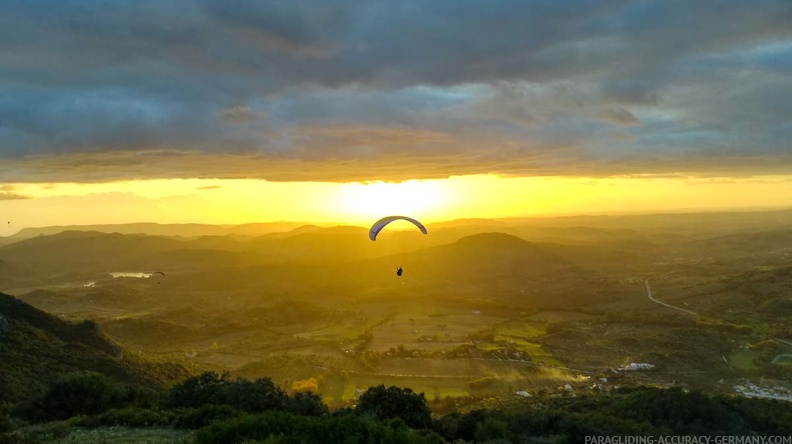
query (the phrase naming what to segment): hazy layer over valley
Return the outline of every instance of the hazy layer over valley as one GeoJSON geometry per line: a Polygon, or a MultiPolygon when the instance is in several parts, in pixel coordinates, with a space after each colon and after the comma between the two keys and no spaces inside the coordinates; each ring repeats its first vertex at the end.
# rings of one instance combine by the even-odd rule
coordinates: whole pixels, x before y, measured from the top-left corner
{"type": "Polygon", "coordinates": [[[346,405],[362,390],[380,384],[409,387],[438,402],[449,397],[604,391],[627,384],[679,385],[715,392],[730,392],[752,381],[774,388],[773,396],[789,396],[792,352],[792,211],[686,214],[451,221],[430,225],[425,236],[406,223],[395,223],[374,242],[368,240],[367,227],[281,223],[232,226],[135,224],[30,228],[0,240],[0,291],[67,320],[94,320],[103,336],[121,345],[123,355],[142,360],[180,364],[189,371],[226,370],[243,377],[269,377],[286,389],[312,384],[330,406],[346,405]],[[404,276],[396,277],[396,267],[404,267],[404,276]]]}

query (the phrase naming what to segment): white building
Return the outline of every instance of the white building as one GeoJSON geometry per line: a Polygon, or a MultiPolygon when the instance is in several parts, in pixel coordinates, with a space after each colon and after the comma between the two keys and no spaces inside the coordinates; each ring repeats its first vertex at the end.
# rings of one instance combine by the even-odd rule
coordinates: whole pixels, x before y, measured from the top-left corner
{"type": "Polygon", "coordinates": [[[645,363],[630,363],[630,364],[624,367],[623,370],[635,371],[638,370],[649,370],[654,368],[655,366],[653,364],[645,363]]]}

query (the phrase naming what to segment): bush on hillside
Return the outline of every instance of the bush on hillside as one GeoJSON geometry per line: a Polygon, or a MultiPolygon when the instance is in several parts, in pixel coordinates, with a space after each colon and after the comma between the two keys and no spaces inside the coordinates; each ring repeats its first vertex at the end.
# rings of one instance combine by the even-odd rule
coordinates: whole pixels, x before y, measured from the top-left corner
{"type": "Polygon", "coordinates": [[[117,387],[104,375],[93,372],[75,373],[63,376],[51,384],[44,394],[30,401],[18,404],[16,414],[30,421],[36,422],[67,419],[79,415],[95,415],[112,408],[121,406],[127,398],[127,392],[117,387]]]}
{"type": "Polygon", "coordinates": [[[187,407],[195,408],[207,405],[226,405],[245,412],[262,412],[270,410],[281,410],[286,407],[287,395],[285,391],[278,387],[268,378],[261,378],[253,381],[237,378],[231,379],[227,373],[205,372],[203,374],[190,378],[175,386],[170,390],[166,404],[170,408],[187,407]]]}
{"type": "Polygon", "coordinates": [[[409,426],[415,428],[423,428],[428,427],[431,421],[430,412],[423,393],[417,394],[408,388],[400,388],[393,386],[387,388],[383,385],[370,388],[359,397],[356,412],[372,414],[380,419],[400,418],[409,426]]]}
{"type": "Polygon", "coordinates": [[[327,415],[320,417],[306,417],[283,412],[269,412],[261,414],[246,415],[226,421],[218,422],[200,430],[197,434],[195,442],[199,444],[208,444],[248,442],[277,442],[283,444],[317,442],[341,442],[351,444],[376,442],[381,443],[392,443],[439,444],[443,442],[442,438],[432,432],[424,430],[419,431],[407,428],[401,421],[378,421],[371,417],[363,417],[356,415],[327,415]]]}

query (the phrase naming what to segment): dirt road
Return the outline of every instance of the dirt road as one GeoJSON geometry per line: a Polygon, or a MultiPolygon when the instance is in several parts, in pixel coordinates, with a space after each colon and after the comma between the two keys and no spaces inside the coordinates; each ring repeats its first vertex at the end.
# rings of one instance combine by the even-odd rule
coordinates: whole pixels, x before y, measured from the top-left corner
{"type": "Polygon", "coordinates": [[[648,280],[646,280],[645,285],[647,293],[648,298],[652,301],[663,306],[697,316],[698,316],[698,313],[682,308],[670,305],[654,298],[648,280]]]}

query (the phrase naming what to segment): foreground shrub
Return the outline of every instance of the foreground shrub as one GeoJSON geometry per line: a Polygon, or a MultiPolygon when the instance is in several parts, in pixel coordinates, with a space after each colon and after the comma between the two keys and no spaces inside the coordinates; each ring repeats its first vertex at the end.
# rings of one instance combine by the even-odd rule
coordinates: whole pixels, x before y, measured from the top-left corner
{"type": "Polygon", "coordinates": [[[63,438],[69,435],[72,429],[66,421],[53,422],[20,428],[4,435],[0,435],[0,442],[11,444],[36,444],[50,442],[63,438]]]}
{"type": "Polygon", "coordinates": [[[126,397],[126,392],[122,389],[118,388],[105,376],[98,373],[89,372],[71,374],[64,376],[52,383],[43,395],[30,401],[18,404],[16,414],[32,422],[37,422],[66,419],[80,415],[95,415],[122,404],[126,397]]]}
{"type": "Polygon", "coordinates": [[[383,385],[370,388],[360,396],[356,409],[358,413],[372,414],[378,418],[383,419],[398,418],[402,420],[409,426],[415,428],[425,428],[429,426],[431,421],[430,412],[423,393],[417,394],[408,388],[400,388],[393,386],[386,389],[383,385]]]}
{"type": "Polygon", "coordinates": [[[244,413],[226,405],[208,405],[197,408],[182,408],[170,410],[148,409],[136,407],[131,407],[110,410],[99,415],[79,418],[74,425],[90,428],[122,426],[127,427],[156,427],[165,426],[183,429],[197,429],[208,425],[216,421],[225,420],[240,416],[244,413]]]}
{"type": "Polygon", "coordinates": [[[376,442],[385,444],[418,443],[443,443],[442,438],[432,432],[409,429],[401,421],[379,422],[371,417],[351,415],[312,417],[300,416],[283,412],[268,412],[255,415],[246,415],[226,421],[218,422],[202,429],[196,434],[196,444],[218,444],[257,441],[276,442],[283,444],[314,442],[355,444],[376,442]]]}
{"type": "Polygon", "coordinates": [[[227,420],[241,416],[244,413],[227,405],[207,405],[199,408],[179,409],[173,411],[173,419],[171,423],[172,427],[187,429],[197,429],[211,424],[215,422],[227,420]]]}
{"type": "Polygon", "coordinates": [[[0,402],[0,434],[5,432],[11,430],[11,420],[10,416],[11,408],[11,404],[4,403],[0,402]]]}
{"type": "Polygon", "coordinates": [[[286,410],[297,415],[310,416],[320,416],[328,413],[329,411],[327,406],[322,400],[321,396],[310,392],[298,392],[288,399],[286,403],[286,410]]]}
{"type": "Polygon", "coordinates": [[[113,409],[96,416],[82,417],[75,421],[75,425],[80,427],[95,428],[103,426],[147,427],[160,426],[167,426],[172,424],[174,420],[174,413],[169,411],[152,410],[144,408],[134,407],[128,407],[121,409],[113,409]]]}
{"type": "Polygon", "coordinates": [[[172,408],[187,407],[197,408],[207,405],[226,405],[245,412],[262,412],[270,410],[281,410],[285,408],[287,399],[285,391],[276,386],[269,378],[262,378],[252,381],[237,378],[231,379],[227,373],[206,372],[201,375],[189,378],[171,389],[167,401],[167,406],[172,408]]]}

